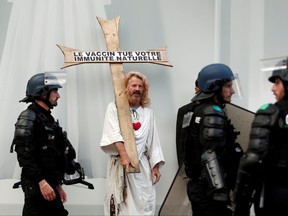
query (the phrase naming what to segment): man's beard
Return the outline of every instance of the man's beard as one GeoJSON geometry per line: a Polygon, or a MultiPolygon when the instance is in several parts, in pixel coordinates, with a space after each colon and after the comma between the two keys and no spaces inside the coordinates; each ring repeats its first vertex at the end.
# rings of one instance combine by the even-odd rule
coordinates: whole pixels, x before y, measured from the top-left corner
{"type": "Polygon", "coordinates": [[[129,103],[132,105],[136,105],[140,104],[141,100],[140,94],[139,96],[138,93],[136,97],[135,94],[133,94],[129,96],[129,103]]]}
{"type": "Polygon", "coordinates": [[[59,102],[55,101],[51,103],[49,100],[47,104],[48,105],[50,109],[52,109],[58,105],[58,103],[59,102]]]}

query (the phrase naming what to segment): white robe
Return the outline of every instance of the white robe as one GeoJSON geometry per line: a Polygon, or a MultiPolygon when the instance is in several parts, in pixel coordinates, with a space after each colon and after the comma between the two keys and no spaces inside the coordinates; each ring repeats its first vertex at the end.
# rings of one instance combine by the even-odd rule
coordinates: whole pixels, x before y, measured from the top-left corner
{"type": "Polygon", "coordinates": [[[120,203],[119,208],[119,215],[154,215],[155,213],[156,200],[155,185],[153,185],[151,177],[151,169],[159,162],[159,169],[165,163],[156,126],[153,112],[151,108],[146,108],[140,107],[136,110],[137,114],[132,115],[132,121],[140,122],[141,126],[138,130],[134,130],[137,152],[138,152],[140,173],[131,173],[125,174],[119,160],[115,157],[118,153],[113,143],[120,141],[124,141],[121,135],[115,102],[113,102],[108,105],[106,112],[102,138],[100,144],[103,151],[109,155],[109,161],[107,169],[106,184],[105,206],[104,207],[105,215],[110,215],[110,199],[112,193],[116,203],[120,203]],[[122,196],[121,190],[123,190],[123,184],[119,183],[124,177],[127,185],[127,195],[125,202],[121,202],[122,196]]]}

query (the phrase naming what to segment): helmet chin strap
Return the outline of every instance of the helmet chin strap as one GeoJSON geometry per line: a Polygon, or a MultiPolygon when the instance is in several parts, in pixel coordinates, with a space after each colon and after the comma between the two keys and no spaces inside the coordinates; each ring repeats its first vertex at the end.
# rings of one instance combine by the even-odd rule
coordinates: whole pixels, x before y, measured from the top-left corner
{"type": "Polygon", "coordinates": [[[218,89],[217,93],[216,91],[216,96],[218,101],[217,102],[222,106],[220,107],[224,107],[226,102],[227,103],[229,102],[225,101],[221,92],[222,86],[219,91],[218,89]]]}
{"type": "Polygon", "coordinates": [[[49,91],[46,96],[45,98],[39,97],[38,100],[40,100],[44,102],[49,108],[49,109],[53,109],[54,107],[50,102],[49,100],[51,91],[49,91]]]}
{"type": "Polygon", "coordinates": [[[288,100],[288,81],[284,81],[282,80],[283,85],[284,89],[284,96],[282,100],[288,100]]]}
{"type": "Polygon", "coordinates": [[[45,103],[49,108],[49,109],[53,109],[54,107],[50,102],[50,101],[46,99],[48,98],[43,98],[40,97],[36,99],[39,100],[45,103]]]}

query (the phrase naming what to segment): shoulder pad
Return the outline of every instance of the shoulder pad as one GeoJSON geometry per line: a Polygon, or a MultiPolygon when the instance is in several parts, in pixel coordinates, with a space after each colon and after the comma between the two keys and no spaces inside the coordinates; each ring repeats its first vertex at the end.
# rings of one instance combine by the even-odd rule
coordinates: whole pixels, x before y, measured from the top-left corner
{"type": "Polygon", "coordinates": [[[269,138],[272,128],[275,124],[277,121],[279,113],[279,111],[278,107],[273,104],[263,104],[256,113],[255,116],[254,120],[253,120],[250,134],[250,138],[248,147],[247,152],[254,152],[259,158],[259,160],[264,157],[269,148],[269,138]]]}
{"type": "Polygon", "coordinates": [[[24,110],[19,116],[17,121],[15,125],[15,136],[18,137],[24,137],[31,134],[30,133],[30,132],[33,126],[33,122],[34,122],[36,118],[36,113],[29,109],[24,110]]]}
{"type": "Polygon", "coordinates": [[[22,118],[27,119],[33,121],[36,119],[36,115],[34,111],[30,109],[28,109],[24,110],[20,115],[19,118],[22,118]]]}
{"type": "Polygon", "coordinates": [[[14,138],[10,148],[10,152],[13,152],[14,145],[22,146],[25,145],[27,138],[28,140],[30,136],[31,137],[33,125],[36,118],[36,115],[34,111],[29,109],[26,109],[20,114],[15,125],[15,129],[14,138]]]}
{"type": "Polygon", "coordinates": [[[217,146],[223,146],[225,143],[225,133],[224,129],[225,121],[226,120],[224,111],[219,106],[215,105],[210,105],[206,107],[205,106],[203,113],[203,118],[202,123],[200,127],[200,141],[204,146],[208,146],[214,148],[217,146]]]}
{"type": "Polygon", "coordinates": [[[261,112],[265,113],[269,113],[271,114],[280,110],[278,108],[276,105],[272,104],[266,104],[262,105],[258,110],[257,113],[263,113],[261,112]]]}
{"type": "Polygon", "coordinates": [[[256,113],[255,118],[252,125],[257,127],[257,125],[265,127],[272,127],[275,123],[278,117],[279,111],[278,107],[276,105],[272,104],[265,104],[261,106],[256,113]]]}

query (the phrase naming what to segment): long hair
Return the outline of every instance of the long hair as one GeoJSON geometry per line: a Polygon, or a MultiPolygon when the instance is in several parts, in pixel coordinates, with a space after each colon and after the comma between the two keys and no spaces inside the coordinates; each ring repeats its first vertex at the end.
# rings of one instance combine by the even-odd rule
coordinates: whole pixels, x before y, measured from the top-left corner
{"type": "Polygon", "coordinates": [[[126,74],[125,75],[123,82],[123,84],[125,91],[128,84],[128,82],[131,78],[135,76],[143,81],[143,95],[140,102],[141,106],[145,107],[149,107],[151,103],[150,98],[148,94],[149,94],[149,84],[148,80],[145,75],[137,71],[131,71],[126,74]]]}

